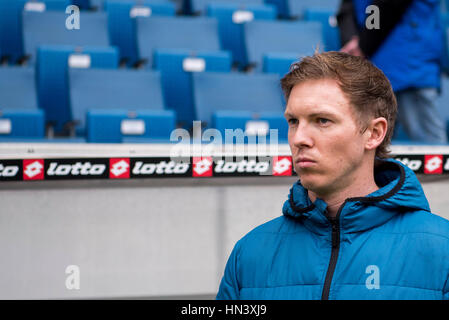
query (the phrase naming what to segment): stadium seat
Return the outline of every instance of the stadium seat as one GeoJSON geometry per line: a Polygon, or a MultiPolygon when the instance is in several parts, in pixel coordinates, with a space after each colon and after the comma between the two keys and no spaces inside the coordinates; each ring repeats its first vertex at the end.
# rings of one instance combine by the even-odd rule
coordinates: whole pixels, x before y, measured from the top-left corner
{"type": "Polygon", "coordinates": [[[0,142],[11,142],[24,141],[43,140],[45,135],[44,112],[39,109],[4,108],[0,107],[0,142]]]}
{"type": "Polygon", "coordinates": [[[214,3],[218,3],[225,4],[223,3],[242,5],[260,5],[264,4],[264,0],[184,0],[184,11],[189,14],[200,15],[204,15],[207,10],[207,6],[214,3]]]}
{"type": "Polygon", "coordinates": [[[138,59],[137,50],[137,43],[135,19],[137,17],[166,16],[175,16],[175,5],[171,2],[160,0],[108,0],[106,3],[106,10],[108,14],[108,26],[111,42],[111,43],[119,48],[121,59],[126,60],[128,65],[131,66],[136,63],[138,59]]]}
{"type": "Polygon", "coordinates": [[[243,29],[244,24],[253,20],[275,20],[277,15],[275,7],[270,5],[257,5],[250,4],[246,5],[231,3],[213,3],[208,6],[208,16],[217,18],[219,25],[219,31],[221,46],[224,49],[232,52],[234,62],[241,68],[247,66],[247,60],[243,29]]]}
{"type": "Polygon", "coordinates": [[[190,128],[195,117],[192,93],[192,73],[208,71],[223,72],[230,72],[231,68],[231,56],[228,52],[212,51],[199,51],[194,54],[186,50],[170,49],[164,50],[156,50],[155,57],[155,68],[161,72],[162,84],[166,107],[175,110],[179,124],[185,128],[190,128]]]}
{"type": "Polygon", "coordinates": [[[82,19],[80,19],[80,28],[70,30],[66,28],[66,20],[69,16],[63,12],[24,12],[23,19],[23,25],[25,53],[30,56],[29,64],[34,64],[37,48],[42,45],[63,45],[86,46],[109,46],[109,39],[107,27],[107,15],[103,12],[82,12],[82,19]]]}
{"type": "Polygon", "coordinates": [[[34,110],[38,109],[38,104],[35,81],[35,73],[34,68],[23,67],[0,67],[0,108],[16,109],[27,109],[34,110]]]}
{"type": "Polygon", "coordinates": [[[175,113],[170,110],[139,110],[131,112],[125,109],[108,110],[100,109],[92,109],[87,112],[87,142],[102,143],[122,143],[124,138],[140,138],[149,141],[169,141],[171,132],[175,129],[175,113]]]}
{"type": "Polygon", "coordinates": [[[22,29],[22,11],[39,10],[58,10],[63,12],[70,3],[70,0],[42,0],[38,1],[16,0],[0,0],[0,50],[4,56],[8,57],[9,63],[14,64],[24,55],[22,29]]]}
{"type": "Polygon", "coordinates": [[[38,49],[36,69],[37,75],[37,89],[40,108],[45,109],[46,119],[47,123],[53,123],[54,132],[58,134],[63,133],[64,125],[71,120],[69,103],[68,80],[68,68],[108,68],[113,69],[118,67],[119,56],[117,48],[113,47],[80,47],[55,45],[53,46],[42,46],[38,49]]]}
{"type": "Polygon", "coordinates": [[[322,23],[323,33],[324,51],[336,51],[340,50],[341,46],[340,41],[340,35],[335,14],[335,12],[326,8],[314,8],[306,8],[304,12],[304,17],[303,17],[305,21],[317,21],[322,23]]]}
{"type": "Polygon", "coordinates": [[[137,41],[139,58],[146,60],[148,69],[153,67],[153,60],[154,50],[159,49],[184,49],[196,51],[216,51],[220,50],[220,46],[217,21],[213,18],[205,17],[148,17],[150,18],[136,17],[137,25],[137,41]]]}
{"type": "Polygon", "coordinates": [[[211,126],[214,112],[221,111],[239,111],[262,112],[266,111],[273,112],[283,112],[284,106],[283,98],[278,76],[273,74],[251,74],[229,73],[218,73],[206,72],[193,74],[193,83],[194,101],[197,120],[202,121],[204,126],[211,126]]]}
{"type": "Polygon", "coordinates": [[[306,8],[322,8],[330,10],[336,12],[339,6],[340,0],[265,0],[266,3],[272,4],[276,6],[278,11],[279,17],[286,19],[289,18],[298,18],[302,19],[304,16],[304,12],[306,8]]]}
{"type": "Polygon", "coordinates": [[[299,57],[313,54],[317,48],[323,48],[322,31],[321,23],[317,22],[303,21],[259,21],[248,22],[245,26],[245,37],[248,59],[249,63],[253,66],[256,71],[262,71],[263,55],[271,53],[288,53],[293,54],[299,57]]]}
{"type": "Polygon", "coordinates": [[[331,13],[331,14],[335,15],[338,9],[341,0],[287,0],[288,6],[288,14],[290,18],[304,18],[306,10],[324,10],[331,13]]]}
{"type": "Polygon", "coordinates": [[[264,55],[263,62],[263,73],[275,73],[282,77],[287,73],[288,73],[292,64],[301,58],[294,54],[284,53],[273,53],[264,55]]]}
{"type": "Polygon", "coordinates": [[[76,5],[82,10],[88,10],[99,11],[104,10],[104,4],[106,0],[71,0],[72,2],[72,4],[76,5]]]}
{"type": "Polygon", "coordinates": [[[165,106],[163,100],[162,92],[160,82],[160,75],[158,71],[131,70],[83,69],[70,69],[69,74],[70,96],[71,119],[78,124],[75,127],[76,136],[85,136],[85,124],[86,112],[90,109],[125,109],[130,111],[141,110],[163,110],[165,106]]]}
{"type": "Polygon", "coordinates": [[[288,140],[288,125],[283,113],[284,112],[258,112],[258,113],[246,111],[218,111],[213,114],[213,120],[212,125],[215,129],[219,130],[225,143],[252,143],[261,142],[259,137],[263,137],[266,142],[274,142],[269,138],[276,138],[279,143],[286,143],[288,140]],[[225,131],[230,129],[233,130],[240,129],[246,136],[238,138],[231,137],[225,131]],[[276,130],[276,136],[270,134],[270,130],[274,130],[276,130]]]}

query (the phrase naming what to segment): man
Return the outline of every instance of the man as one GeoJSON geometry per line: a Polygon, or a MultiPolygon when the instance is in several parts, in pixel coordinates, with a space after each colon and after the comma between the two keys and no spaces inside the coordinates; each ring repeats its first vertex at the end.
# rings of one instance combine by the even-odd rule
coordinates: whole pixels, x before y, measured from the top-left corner
{"type": "Polygon", "coordinates": [[[445,124],[437,109],[436,101],[440,87],[440,64],[443,53],[443,33],[440,21],[439,0],[343,0],[337,18],[343,47],[340,51],[356,55],[361,55],[368,58],[383,71],[391,82],[398,101],[398,122],[403,128],[408,137],[413,141],[424,143],[445,144],[447,140],[445,124]]]}
{"type": "Polygon", "coordinates": [[[216,299],[449,299],[449,221],[431,213],[427,200],[413,171],[396,160],[386,158],[396,115],[397,105],[391,85],[383,73],[366,59],[339,52],[326,52],[302,59],[292,66],[291,70],[281,81],[287,103],[285,115],[289,125],[288,137],[295,169],[300,179],[294,184],[283,207],[283,215],[256,228],[237,242],[229,258],[216,299]]]}

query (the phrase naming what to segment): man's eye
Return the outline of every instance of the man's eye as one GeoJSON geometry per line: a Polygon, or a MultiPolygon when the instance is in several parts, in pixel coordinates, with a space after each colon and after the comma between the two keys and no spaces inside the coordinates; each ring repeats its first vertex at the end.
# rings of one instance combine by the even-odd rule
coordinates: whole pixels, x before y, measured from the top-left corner
{"type": "Polygon", "coordinates": [[[297,123],[297,119],[292,118],[288,120],[288,123],[291,125],[296,125],[297,123]]]}
{"type": "Polygon", "coordinates": [[[325,125],[326,124],[330,123],[330,120],[325,118],[318,118],[317,120],[319,124],[325,125]]]}

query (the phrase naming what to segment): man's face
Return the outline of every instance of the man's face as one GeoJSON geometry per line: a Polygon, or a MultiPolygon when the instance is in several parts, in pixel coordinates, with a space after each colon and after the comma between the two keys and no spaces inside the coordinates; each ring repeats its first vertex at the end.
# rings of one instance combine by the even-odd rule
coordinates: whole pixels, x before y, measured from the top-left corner
{"type": "Polygon", "coordinates": [[[305,188],[318,194],[325,195],[348,187],[351,183],[364,158],[364,139],[356,120],[353,108],[339,87],[336,81],[328,79],[311,80],[298,84],[292,90],[287,105],[285,115],[289,125],[288,138],[293,158],[295,169],[299,176],[302,184],[305,188]]]}

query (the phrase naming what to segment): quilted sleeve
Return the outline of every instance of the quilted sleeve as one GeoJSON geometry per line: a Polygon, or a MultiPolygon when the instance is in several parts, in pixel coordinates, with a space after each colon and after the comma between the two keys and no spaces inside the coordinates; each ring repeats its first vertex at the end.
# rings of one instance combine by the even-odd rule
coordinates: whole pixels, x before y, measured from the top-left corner
{"type": "Polygon", "coordinates": [[[236,300],[240,299],[240,288],[238,278],[238,261],[240,250],[240,240],[235,246],[230,255],[227,262],[224,273],[223,277],[220,284],[218,293],[216,297],[217,300],[236,300]]]}

